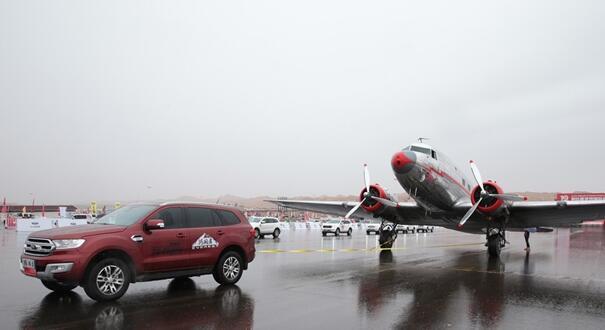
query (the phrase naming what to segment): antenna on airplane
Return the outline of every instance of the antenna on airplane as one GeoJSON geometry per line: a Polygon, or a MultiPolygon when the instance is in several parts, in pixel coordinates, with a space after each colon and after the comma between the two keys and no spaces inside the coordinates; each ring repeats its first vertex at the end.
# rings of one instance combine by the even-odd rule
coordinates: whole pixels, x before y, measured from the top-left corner
{"type": "Polygon", "coordinates": [[[423,137],[419,137],[418,140],[420,143],[425,143],[422,141],[426,140],[430,140],[430,138],[423,137]]]}

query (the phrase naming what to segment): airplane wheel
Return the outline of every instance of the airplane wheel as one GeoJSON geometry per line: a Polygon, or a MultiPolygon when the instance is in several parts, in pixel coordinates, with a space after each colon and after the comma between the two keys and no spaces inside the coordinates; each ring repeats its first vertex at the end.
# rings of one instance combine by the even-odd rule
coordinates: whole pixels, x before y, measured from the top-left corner
{"type": "Polygon", "coordinates": [[[495,257],[499,257],[501,250],[502,245],[501,243],[501,239],[502,239],[500,235],[493,235],[489,237],[488,238],[488,252],[490,256],[495,257]]]}
{"type": "Polygon", "coordinates": [[[385,231],[380,233],[379,242],[381,248],[392,248],[392,247],[394,240],[392,239],[394,235],[393,234],[393,233],[389,231],[385,231]]]}
{"type": "Polygon", "coordinates": [[[379,239],[379,243],[381,248],[392,248],[393,244],[393,242],[388,239],[385,240],[379,239]]]}

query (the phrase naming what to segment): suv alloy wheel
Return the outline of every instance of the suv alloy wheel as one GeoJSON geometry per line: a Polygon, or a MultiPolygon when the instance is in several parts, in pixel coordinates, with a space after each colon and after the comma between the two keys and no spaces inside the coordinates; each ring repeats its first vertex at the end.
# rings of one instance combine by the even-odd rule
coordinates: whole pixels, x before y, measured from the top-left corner
{"type": "Polygon", "coordinates": [[[84,284],[84,290],[89,297],[97,301],[109,301],[119,299],[127,290],[130,283],[130,272],[126,264],[121,259],[115,258],[107,258],[96,263],[89,272],[84,284]]]}
{"type": "Polygon", "coordinates": [[[222,255],[215,267],[213,274],[214,279],[220,284],[234,284],[238,282],[242,275],[243,269],[242,256],[241,258],[240,254],[234,251],[228,251],[222,255]]]}

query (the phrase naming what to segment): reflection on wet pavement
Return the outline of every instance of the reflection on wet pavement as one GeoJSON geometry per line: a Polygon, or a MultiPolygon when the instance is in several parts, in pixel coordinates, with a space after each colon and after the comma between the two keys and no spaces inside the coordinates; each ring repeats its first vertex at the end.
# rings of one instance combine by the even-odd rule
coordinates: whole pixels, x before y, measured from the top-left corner
{"type": "Polygon", "coordinates": [[[242,293],[238,286],[219,286],[213,290],[205,290],[199,289],[193,279],[172,279],[164,293],[160,290],[142,297],[136,297],[136,300],[101,303],[93,302],[75,292],[66,294],[50,293],[43,297],[38,307],[34,310],[21,321],[21,328],[36,329],[43,327],[65,327],[85,329],[110,329],[131,328],[135,329],[200,328],[232,328],[243,329],[252,328],[253,322],[254,302],[250,297],[242,293]]]}

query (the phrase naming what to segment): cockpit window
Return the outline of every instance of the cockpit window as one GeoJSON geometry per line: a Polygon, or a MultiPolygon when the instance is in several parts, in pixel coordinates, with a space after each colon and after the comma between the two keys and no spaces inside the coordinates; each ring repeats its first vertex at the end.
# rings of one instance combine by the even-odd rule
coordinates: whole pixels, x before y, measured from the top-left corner
{"type": "Polygon", "coordinates": [[[431,149],[421,147],[417,146],[412,146],[411,145],[410,150],[413,151],[426,154],[427,155],[431,156],[431,149]]]}

